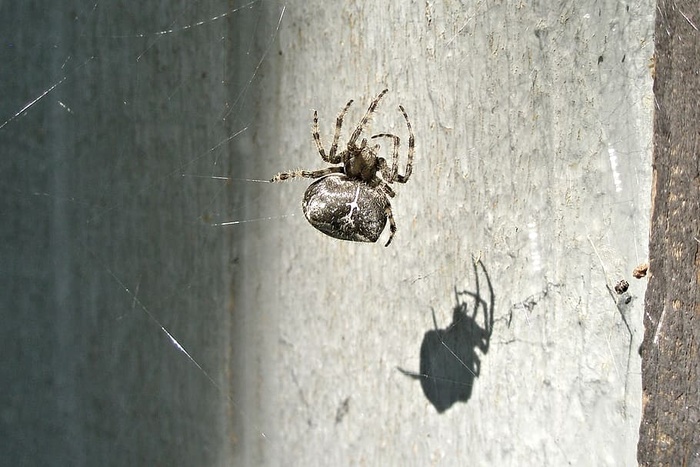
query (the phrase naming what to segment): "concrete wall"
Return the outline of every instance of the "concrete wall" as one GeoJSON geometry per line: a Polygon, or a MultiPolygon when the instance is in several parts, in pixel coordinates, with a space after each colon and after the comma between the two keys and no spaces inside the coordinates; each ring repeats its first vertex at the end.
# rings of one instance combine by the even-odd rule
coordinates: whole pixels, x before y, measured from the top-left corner
{"type": "Polygon", "coordinates": [[[1,426],[5,455],[26,464],[301,465],[335,464],[634,465],[641,403],[639,347],[644,284],[629,277],[647,255],[652,97],[649,59],[652,54],[653,4],[416,2],[372,3],[257,2],[238,10],[228,2],[197,4],[166,2],[134,8],[116,3],[54,8],[29,3],[0,5],[5,37],[0,75],[0,134],[3,212],[3,345],[1,426]],[[349,243],[325,237],[306,222],[299,206],[308,182],[258,183],[283,170],[324,168],[311,138],[312,111],[318,110],[323,141],[329,144],[336,115],[350,98],[356,100],[345,118],[343,142],[377,92],[389,87],[367,133],[392,132],[402,137],[401,161],[406,155],[407,132],[397,105],[405,106],[416,136],[416,157],[410,182],[397,186],[392,205],[398,229],[392,245],[349,243]],[[623,277],[631,283],[625,296],[610,291],[623,277]],[[161,326],[188,351],[195,363],[176,347],[161,326]],[[227,221],[247,221],[224,227],[212,226],[227,221]]]}

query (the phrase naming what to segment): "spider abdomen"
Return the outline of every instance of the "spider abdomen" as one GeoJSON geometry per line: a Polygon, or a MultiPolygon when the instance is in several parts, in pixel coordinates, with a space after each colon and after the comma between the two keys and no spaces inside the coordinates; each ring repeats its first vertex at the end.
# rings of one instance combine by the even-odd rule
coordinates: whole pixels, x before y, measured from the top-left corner
{"type": "Polygon", "coordinates": [[[387,212],[389,208],[389,201],[381,188],[372,186],[360,180],[349,179],[344,175],[329,175],[314,182],[307,188],[302,203],[302,208],[305,215],[310,224],[320,231],[334,238],[351,241],[368,242],[376,242],[387,223],[387,212]]]}

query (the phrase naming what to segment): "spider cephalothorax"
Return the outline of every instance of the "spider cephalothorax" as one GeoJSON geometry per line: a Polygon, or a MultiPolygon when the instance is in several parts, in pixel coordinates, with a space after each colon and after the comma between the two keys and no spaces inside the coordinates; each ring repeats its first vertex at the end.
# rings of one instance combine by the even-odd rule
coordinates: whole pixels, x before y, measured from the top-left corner
{"type": "Polygon", "coordinates": [[[411,125],[403,106],[398,106],[405,119],[409,134],[407,163],[404,176],[398,173],[398,163],[400,140],[398,136],[386,133],[374,134],[371,138],[389,138],[393,141],[392,162],[390,167],[385,159],[377,156],[380,145],[369,146],[366,137],[357,144],[361,134],[387,89],[384,89],[372,102],[348,141],[345,148],[338,153],[338,146],[343,119],[353,101],[348,102],[337,118],[335,132],[330,150],[327,155],[320,138],[317,112],[314,112],[313,127],[313,139],[323,160],[330,164],[343,164],[313,171],[296,171],[279,173],[270,181],[275,182],[299,177],[308,178],[321,178],[309,186],[305,193],[302,206],[306,218],[315,228],[332,237],[352,241],[375,242],[385,227],[387,218],[390,224],[390,236],[385,246],[389,245],[393,238],[396,228],[388,198],[396,195],[389,185],[394,182],[406,183],[411,175],[414,152],[414,137],[411,125]]]}

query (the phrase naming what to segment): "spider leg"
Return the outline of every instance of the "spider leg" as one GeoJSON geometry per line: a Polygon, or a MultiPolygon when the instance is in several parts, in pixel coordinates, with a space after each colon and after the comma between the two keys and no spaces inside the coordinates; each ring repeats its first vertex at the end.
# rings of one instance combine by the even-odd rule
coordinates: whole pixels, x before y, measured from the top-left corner
{"type": "Polygon", "coordinates": [[[337,147],[344,116],[354,100],[350,100],[338,116],[336,120],[336,127],[330,151],[327,155],[321,141],[320,136],[317,111],[314,111],[312,134],[314,141],[321,156],[324,161],[330,163],[336,163],[340,162],[340,158],[336,156],[337,147]]]}
{"type": "Polygon", "coordinates": [[[322,144],[320,137],[318,121],[318,116],[317,111],[314,111],[313,124],[312,131],[312,135],[318,151],[322,158],[326,162],[330,162],[328,157],[322,144]]]}
{"type": "Polygon", "coordinates": [[[387,207],[385,208],[385,212],[390,224],[390,236],[388,240],[385,245],[385,247],[388,247],[392,240],[394,236],[397,229],[393,216],[391,208],[391,206],[387,204],[387,207]]]}
{"type": "MultiPolygon", "coordinates": [[[[342,124],[345,115],[349,108],[353,102],[353,100],[350,100],[338,116],[336,120],[336,126],[333,139],[331,148],[326,161],[332,163],[337,163],[341,162],[341,157],[338,155],[336,155],[342,124]]],[[[317,122],[316,125],[317,128],[317,122]]]]}
{"type": "Polygon", "coordinates": [[[392,183],[395,181],[401,183],[406,183],[408,180],[412,172],[412,167],[415,149],[414,137],[411,125],[403,106],[399,106],[399,109],[402,113],[406,121],[409,132],[409,141],[408,158],[405,175],[398,174],[398,163],[400,142],[400,138],[396,135],[384,133],[373,135],[371,138],[387,137],[393,139],[393,145],[391,171],[389,170],[385,161],[382,168],[381,161],[380,162],[380,169],[382,169],[382,175],[388,183],[392,183]]]}
{"type": "Polygon", "coordinates": [[[384,89],[371,103],[367,111],[359,123],[348,142],[348,146],[351,147],[355,144],[355,142],[359,137],[364,128],[377,106],[382,97],[388,92],[388,89],[384,89]]]}
{"type": "Polygon", "coordinates": [[[380,158],[378,163],[383,177],[388,183],[392,183],[397,179],[398,173],[398,163],[400,139],[398,136],[383,133],[381,134],[374,135],[370,138],[388,137],[393,139],[392,163],[390,170],[384,158],[380,158]]]}
{"type": "Polygon", "coordinates": [[[396,172],[396,181],[400,183],[406,183],[408,180],[412,172],[412,167],[414,158],[415,148],[415,140],[411,124],[404,108],[402,105],[399,105],[399,109],[403,115],[405,119],[407,126],[409,134],[408,151],[408,159],[404,175],[401,175],[396,172]]]}
{"type": "Polygon", "coordinates": [[[300,170],[288,172],[283,172],[278,174],[269,181],[271,182],[276,182],[283,181],[294,178],[319,178],[328,175],[336,173],[344,173],[344,168],[341,166],[337,167],[330,167],[314,171],[308,171],[300,170]]]}

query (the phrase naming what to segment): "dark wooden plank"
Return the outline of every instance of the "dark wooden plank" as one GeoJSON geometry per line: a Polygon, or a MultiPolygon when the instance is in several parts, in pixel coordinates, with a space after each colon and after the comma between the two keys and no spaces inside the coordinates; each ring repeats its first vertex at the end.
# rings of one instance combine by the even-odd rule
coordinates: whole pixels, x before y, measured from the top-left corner
{"type": "Polygon", "coordinates": [[[642,361],[643,411],[638,448],[639,465],[700,465],[700,288],[700,153],[700,5],[697,0],[684,0],[676,2],[658,1],[656,22],[654,147],[649,282],[645,299],[645,335],[641,349],[642,361]]]}

